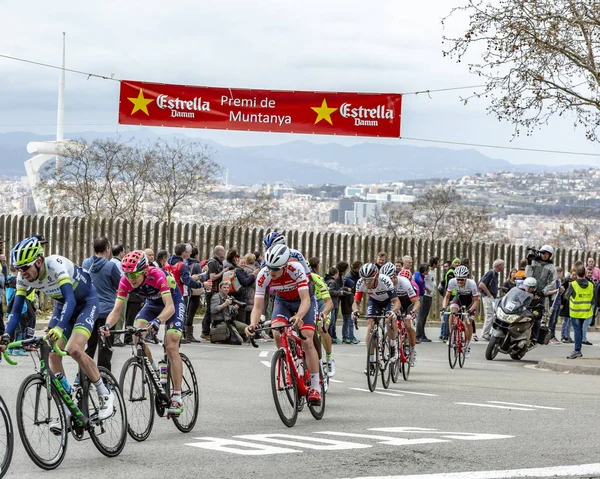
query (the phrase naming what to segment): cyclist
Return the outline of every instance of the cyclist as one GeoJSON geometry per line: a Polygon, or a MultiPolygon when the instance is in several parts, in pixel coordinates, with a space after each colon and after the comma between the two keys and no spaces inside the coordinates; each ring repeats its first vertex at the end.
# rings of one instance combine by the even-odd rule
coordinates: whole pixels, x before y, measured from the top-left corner
{"type": "MultiPolygon", "coordinates": [[[[318,354],[314,346],[313,339],[316,330],[317,306],[315,297],[309,294],[309,281],[302,266],[295,261],[291,260],[290,249],[283,244],[275,244],[268,249],[265,254],[265,265],[257,275],[255,296],[253,308],[251,314],[251,324],[246,330],[247,334],[254,335],[253,331],[259,323],[264,304],[265,293],[269,288],[276,293],[270,326],[275,327],[291,324],[299,328],[305,338],[302,345],[306,356],[308,369],[311,375],[311,386],[308,393],[308,402],[317,406],[321,404],[321,396],[319,388],[319,363],[318,354]]],[[[278,349],[280,345],[280,333],[274,329],[274,338],[278,349]]]]}
{"type": "MultiPolygon", "coordinates": [[[[474,280],[468,278],[469,274],[469,269],[465,266],[458,266],[454,271],[454,277],[448,282],[446,294],[443,300],[443,308],[445,311],[448,306],[451,313],[457,313],[461,307],[465,306],[469,314],[469,319],[465,322],[466,334],[466,353],[465,357],[470,357],[470,343],[472,336],[472,323],[474,316],[479,304],[479,294],[477,285],[474,280]]],[[[448,322],[449,331],[452,325],[448,322]]]]}
{"type": "MultiPolygon", "coordinates": [[[[279,244],[285,245],[286,241],[285,236],[280,233],[276,231],[266,235],[263,240],[263,243],[267,251],[271,246],[279,244]]],[[[307,277],[310,278],[311,274],[311,269],[302,253],[295,249],[289,248],[291,261],[292,260],[299,262],[302,266],[307,277]]],[[[265,260],[260,266],[265,266],[265,260]]]]}
{"type": "Polygon", "coordinates": [[[326,353],[326,357],[322,364],[327,365],[327,375],[331,377],[335,376],[335,362],[332,356],[332,339],[328,332],[330,324],[330,313],[333,308],[333,302],[326,284],[322,278],[318,274],[313,271],[311,275],[315,288],[315,295],[317,302],[319,316],[317,322],[318,334],[315,334],[315,347],[320,348],[317,336],[320,336],[322,342],[326,353]]]}
{"type": "MultiPolygon", "coordinates": [[[[56,300],[52,316],[49,322],[47,338],[56,342],[60,348],[65,348],[96,388],[100,402],[98,419],[105,420],[113,415],[114,395],[104,384],[96,364],[84,351],[87,343],[91,336],[99,310],[99,298],[88,273],[72,263],[69,259],[58,255],[44,256],[44,251],[37,237],[30,237],[18,243],[11,252],[11,262],[18,271],[15,299],[8,320],[5,333],[1,339],[0,352],[4,351],[18,324],[28,288],[32,288],[45,294],[56,300]]],[[[51,352],[50,359],[50,368],[56,374],[61,373],[65,375],[61,356],[51,352]]]]}
{"type": "MultiPolygon", "coordinates": [[[[360,268],[359,273],[360,278],[357,283],[353,306],[353,318],[356,319],[359,315],[359,307],[364,293],[368,293],[367,316],[387,315],[386,320],[390,326],[389,336],[392,340],[396,339],[398,332],[397,322],[392,320],[396,315],[400,308],[400,304],[395,287],[390,278],[380,273],[378,267],[372,263],[366,263],[360,268]]],[[[368,319],[366,340],[367,348],[369,348],[370,332],[373,325],[373,319],[368,319]]],[[[392,341],[391,350],[391,362],[398,360],[398,352],[392,341]]],[[[369,351],[371,361],[375,361],[374,351],[369,351]]],[[[368,370],[364,372],[368,375],[368,370]]]]}
{"type": "MultiPolygon", "coordinates": [[[[149,266],[147,258],[144,252],[138,249],[124,256],[121,263],[124,276],[121,278],[114,307],[100,333],[108,337],[110,328],[118,321],[122,308],[126,306],[128,295],[132,292],[146,299],[144,305],[135,318],[134,328],[140,328],[144,327],[157,333],[164,322],[166,328],[165,337],[166,352],[170,364],[173,389],[170,406],[168,412],[173,415],[180,415],[183,411],[183,406],[181,394],[182,385],[183,365],[179,352],[179,345],[184,325],[185,305],[179,288],[173,276],[158,268],[149,266]]],[[[144,345],[145,352],[155,371],[159,370],[157,363],[152,357],[149,346],[144,345]]]]}
{"type": "Polygon", "coordinates": [[[398,275],[396,266],[393,263],[389,262],[382,266],[380,272],[391,279],[396,289],[402,310],[405,316],[404,323],[408,334],[410,349],[410,362],[412,367],[415,363],[416,359],[416,352],[415,348],[416,342],[416,333],[412,325],[412,320],[416,315],[420,308],[421,304],[418,296],[409,278],[411,272],[407,269],[402,269],[398,275]]]}

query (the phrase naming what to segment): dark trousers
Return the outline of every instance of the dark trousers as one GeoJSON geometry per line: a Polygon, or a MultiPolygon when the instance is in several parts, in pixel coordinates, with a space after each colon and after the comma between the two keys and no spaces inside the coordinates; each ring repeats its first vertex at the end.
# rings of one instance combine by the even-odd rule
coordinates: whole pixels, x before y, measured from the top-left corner
{"type": "MultiPolygon", "coordinates": [[[[136,318],[142,307],[144,303],[140,302],[130,302],[128,301],[126,306],[125,327],[129,327],[133,326],[136,318]]],[[[125,344],[132,344],[132,339],[131,335],[127,334],[124,339],[125,344]]]]}
{"type": "MultiPolygon", "coordinates": [[[[87,346],[85,351],[88,356],[94,359],[96,351],[98,348],[98,343],[100,340],[100,346],[98,354],[98,360],[97,362],[98,366],[104,367],[110,371],[111,369],[111,362],[113,353],[110,349],[112,345],[112,337],[107,337],[104,345],[99,338],[99,328],[105,324],[106,324],[106,317],[99,317],[94,324],[94,327],[91,335],[87,342],[87,346]]],[[[113,325],[113,331],[115,328],[113,325]]]]}
{"type": "Polygon", "coordinates": [[[210,306],[211,300],[214,293],[211,292],[206,294],[206,312],[202,322],[202,334],[209,336],[210,334],[210,327],[211,321],[210,306]]]}
{"type": "Polygon", "coordinates": [[[425,327],[427,319],[432,303],[432,297],[425,295],[420,297],[421,304],[420,308],[418,312],[417,323],[417,327],[416,334],[417,338],[422,338],[426,337],[425,332],[425,327]]]}
{"type": "Polygon", "coordinates": [[[201,297],[199,296],[190,296],[189,299],[187,309],[187,315],[185,325],[187,327],[192,327],[194,318],[198,309],[200,305],[200,301],[201,297]]]}

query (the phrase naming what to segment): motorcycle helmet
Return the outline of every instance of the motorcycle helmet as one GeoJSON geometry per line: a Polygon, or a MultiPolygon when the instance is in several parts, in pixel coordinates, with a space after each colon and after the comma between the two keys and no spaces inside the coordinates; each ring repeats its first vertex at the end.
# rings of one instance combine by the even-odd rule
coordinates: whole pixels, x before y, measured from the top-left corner
{"type": "Polygon", "coordinates": [[[540,254],[546,252],[550,254],[550,256],[551,258],[554,254],[554,249],[552,246],[548,245],[544,245],[539,249],[540,254]]]}
{"type": "Polygon", "coordinates": [[[527,277],[523,282],[523,286],[527,288],[532,287],[530,288],[535,288],[537,285],[537,280],[533,277],[527,277]]]}

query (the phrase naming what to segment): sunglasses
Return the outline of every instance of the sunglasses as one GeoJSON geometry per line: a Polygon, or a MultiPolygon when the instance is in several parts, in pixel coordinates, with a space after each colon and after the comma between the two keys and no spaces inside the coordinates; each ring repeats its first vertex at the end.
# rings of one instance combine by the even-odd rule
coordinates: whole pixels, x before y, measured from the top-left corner
{"type": "Polygon", "coordinates": [[[143,270],[141,271],[129,273],[125,273],[125,276],[130,279],[135,279],[141,276],[144,272],[143,270]]]}
{"type": "Polygon", "coordinates": [[[468,279],[464,278],[458,279],[457,277],[457,282],[464,282],[468,279]]]}
{"type": "Polygon", "coordinates": [[[273,267],[267,266],[267,268],[271,271],[276,272],[281,270],[283,268],[281,267],[273,267]]]}
{"type": "Polygon", "coordinates": [[[34,262],[24,265],[18,266],[15,267],[17,271],[23,272],[28,270],[34,263],[34,262]]]}

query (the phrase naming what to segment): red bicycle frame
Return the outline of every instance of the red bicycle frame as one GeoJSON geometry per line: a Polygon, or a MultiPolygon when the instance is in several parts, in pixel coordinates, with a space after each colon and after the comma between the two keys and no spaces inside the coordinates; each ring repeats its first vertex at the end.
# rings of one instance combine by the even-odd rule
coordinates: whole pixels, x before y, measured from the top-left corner
{"type": "MultiPolygon", "coordinates": [[[[287,367],[285,373],[285,385],[290,388],[292,387],[292,379],[291,374],[295,374],[299,397],[305,397],[308,393],[308,389],[307,385],[310,381],[310,374],[305,359],[305,354],[302,347],[302,338],[294,332],[289,332],[291,326],[282,326],[280,332],[280,349],[284,349],[285,353],[287,367]],[[304,375],[300,377],[296,361],[302,361],[304,369],[304,375]],[[293,345],[290,348],[290,339],[293,345]],[[292,350],[293,348],[295,352],[295,358],[292,350]]],[[[278,383],[281,381],[281,374],[277,374],[278,383]]],[[[282,384],[278,384],[278,390],[281,389],[282,384]]]]}
{"type": "Polygon", "coordinates": [[[464,323],[460,318],[465,314],[465,310],[464,305],[460,311],[455,313],[453,312],[450,313],[453,319],[452,325],[456,325],[457,329],[457,338],[455,338],[455,344],[460,355],[463,350],[463,346],[462,341],[458,341],[461,332],[465,332],[466,330],[464,323]]]}
{"type": "Polygon", "coordinates": [[[403,314],[398,318],[397,323],[398,324],[399,356],[401,363],[406,363],[409,359],[409,357],[405,355],[403,344],[406,337],[407,337],[408,333],[405,325],[406,315],[403,314]]]}

